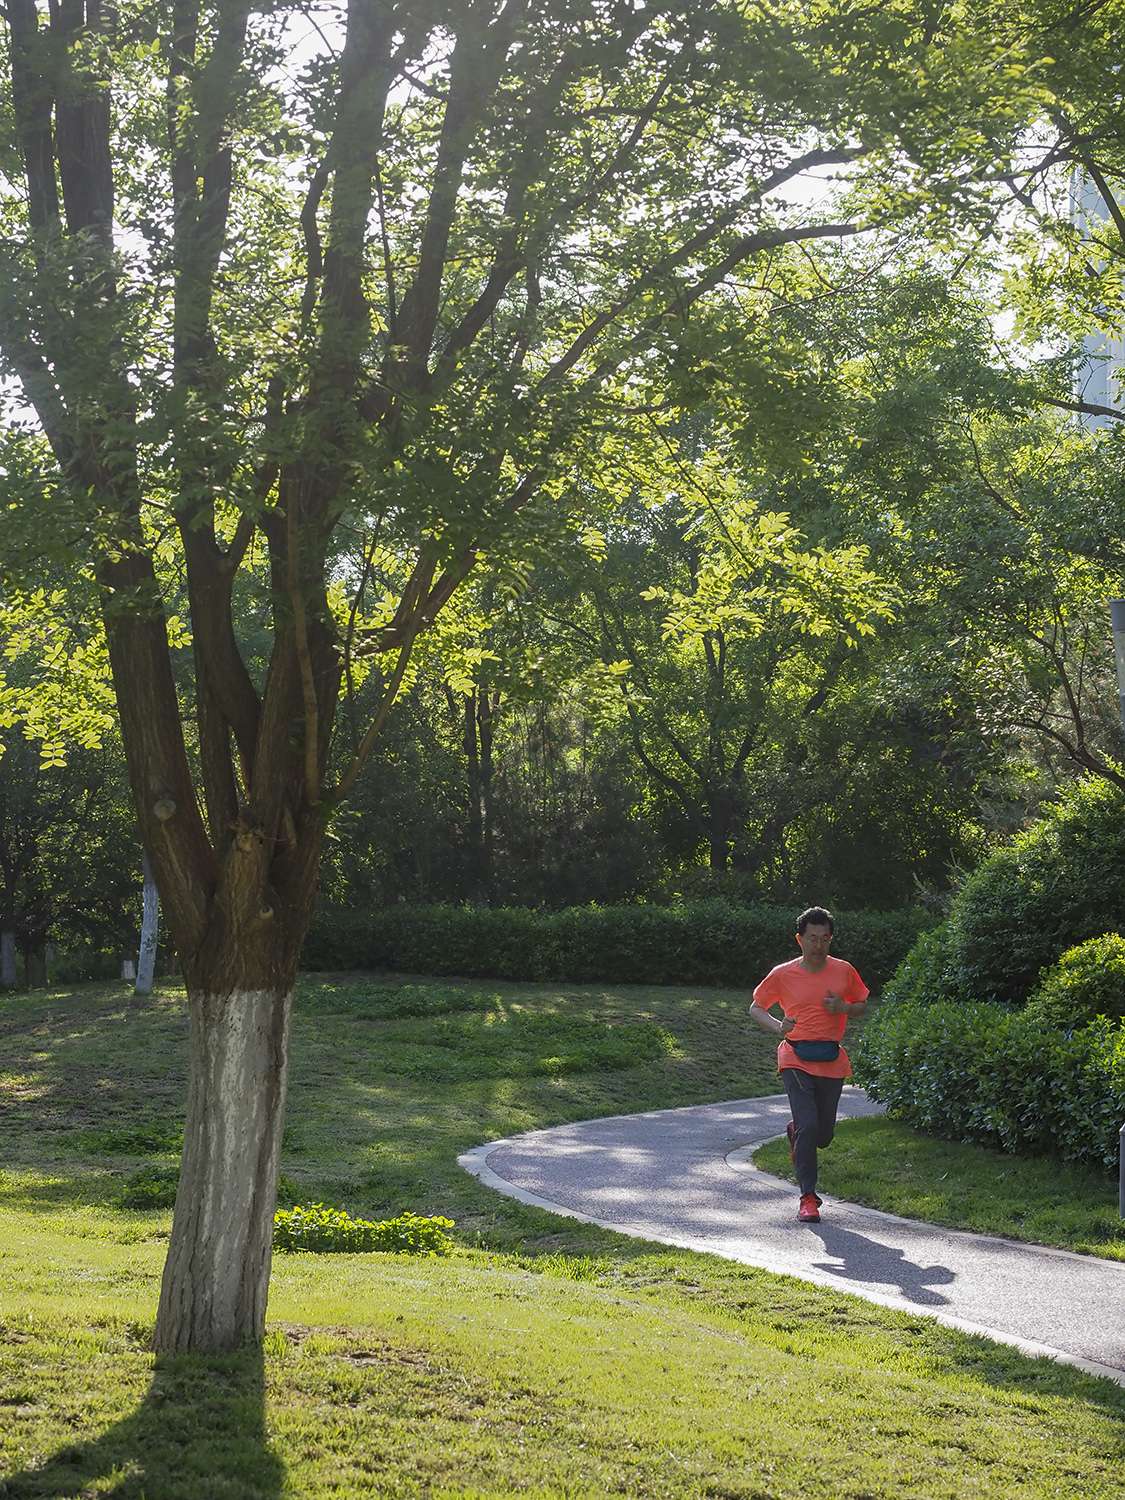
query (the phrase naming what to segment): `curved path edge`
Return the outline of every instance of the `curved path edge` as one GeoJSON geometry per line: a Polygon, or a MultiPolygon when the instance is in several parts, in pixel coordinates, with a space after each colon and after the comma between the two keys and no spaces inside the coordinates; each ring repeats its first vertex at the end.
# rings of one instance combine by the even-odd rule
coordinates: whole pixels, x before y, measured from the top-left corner
{"type": "MultiPolygon", "coordinates": [[[[792,1224],[793,1185],[757,1168],[750,1157],[759,1147],[785,1133],[776,1126],[789,1116],[787,1099],[783,1095],[598,1118],[487,1142],[460,1155],[457,1163],[485,1186],[527,1205],[647,1241],[720,1257],[865,1300],[1011,1346],[1028,1355],[1049,1358],[1125,1387],[1125,1364],[1111,1363],[947,1307],[920,1305],[918,1299],[861,1284],[785,1252],[777,1242],[777,1208],[782,1204],[786,1239],[803,1233],[792,1224]],[[682,1204],[684,1175],[708,1178],[702,1198],[706,1233],[652,1213],[652,1205],[673,1195],[682,1204]],[[638,1142],[660,1138],[655,1177],[652,1162],[638,1161],[638,1142]],[[769,1221],[759,1234],[747,1226],[747,1213],[764,1204],[769,1221]],[[714,1138],[732,1125],[732,1111],[743,1127],[740,1142],[714,1138]],[[699,1121],[718,1127],[701,1133],[699,1121]],[[680,1135],[680,1151],[667,1143],[680,1135]]],[[[1015,1251],[1064,1272],[1073,1264],[1088,1278],[1092,1267],[1105,1268],[1111,1303],[1119,1292],[1125,1314],[1125,1265],[1067,1251],[937,1226],[838,1200],[829,1200],[820,1252],[841,1253],[832,1243],[837,1236],[859,1239],[855,1229],[874,1230],[888,1250],[896,1239],[910,1247],[921,1232],[980,1256],[1007,1258],[1015,1251]]],[[[882,1112],[859,1088],[846,1088],[839,1118],[853,1118],[882,1112]]]]}

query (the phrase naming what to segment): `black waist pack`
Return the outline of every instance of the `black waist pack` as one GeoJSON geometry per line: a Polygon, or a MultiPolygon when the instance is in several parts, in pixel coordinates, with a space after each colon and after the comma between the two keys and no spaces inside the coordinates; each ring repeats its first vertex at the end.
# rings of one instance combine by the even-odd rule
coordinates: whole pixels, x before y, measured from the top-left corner
{"type": "Polygon", "coordinates": [[[827,1040],[805,1040],[789,1042],[799,1059],[806,1061],[829,1062],[837,1059],[840,1049],[838,1042],[827,1040]]]}

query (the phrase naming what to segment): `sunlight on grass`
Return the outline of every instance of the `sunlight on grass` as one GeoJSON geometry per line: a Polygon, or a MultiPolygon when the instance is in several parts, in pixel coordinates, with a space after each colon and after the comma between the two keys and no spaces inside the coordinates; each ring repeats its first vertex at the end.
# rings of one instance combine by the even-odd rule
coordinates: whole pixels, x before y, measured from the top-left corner
{"type": "Polygon", "coordinates": [[[627,1239],[493,1195],[455,1165],[458,1152],[483,1140],[571,1119],[777,1092],[772,1048],[748,1030],[745,996],[727,992],[439,984],[366,979],[311,983],[296,1005],[289,1119],[283,1161],[287,1195],[378,1220],[406,1211],[453,1217],[458,1248],[447,1261],[392,1255],[288,1255],[275,1259],[268,1335],[262,1356],[155,1361],[148,1347],[171,1213],[119,1205],[130,1181],[158,1189],[175,1158],[186,1034],[182,1001],[166,994],[125,1006],[116,986],[90,986],[66,998],[0,999],[0,1069],[42,1081],[39,1101],[6,1090],[0,1185],[0,1392],[0,1470],[10,1496],[111,1492],[187,1500],[200,1496],[364,1500],[371,1496],[563,1495],[810,1500],[866,1496],[879,1500],[1111,1500],[1125,1394],[1114,1386],[916,1318],[745,1267],[627,1239]],[[412,1077],[387,1068],[396,1048],[418,1046],[455,1061],[489,1037],[507,1071],[412,1077]],[[579,1072],[527,1071],[527,1059],[573,1056],[576,1035],[588,1049],[579,1072]]]}

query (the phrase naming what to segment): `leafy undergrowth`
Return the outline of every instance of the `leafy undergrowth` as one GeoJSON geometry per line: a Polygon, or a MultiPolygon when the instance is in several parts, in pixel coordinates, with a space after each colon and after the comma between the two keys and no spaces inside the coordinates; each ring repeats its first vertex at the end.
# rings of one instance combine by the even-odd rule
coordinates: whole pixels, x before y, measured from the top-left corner
{"type": "Polygon", "coordinates": [[[542,1496],[744,1497],[748,1500],[961,1500],[962,1496],[1104,1500],[1117,1493],[1123,1390],[920,1319],[704,1256],[653,1247],[495,1196],[456,1166],[457,1153],[484,1140],[575,1118],[776,1092],[772,1047],[745,1023],[746,997],[728,992],[336,981],[306,984],[296,1005],[285,1177],[290,1201],[330,1203],[371,1221],[412,1213],[456,1219],[452,1256],[302,1255],[275,1259],[267,1343],[260,1357],[154,1360],[147,1349],[169,1222],[167,1207],[122,1207],[123,1183],[167,1180],[168,1147],[159,1130],[116,1150],[132,1121],[180,1123],[185,1035],[183,997],[169,988],[142,1005],[110,986],[0,1002],[0,1475],[0,1496],[239,1497],[542,1496]],[[523,1058],[566,1057],[579,1021],[587,1051],[580,1071],[401,1071],[418,1044],[458,1058],[487,1032],[529,1039],[523,1058]],[[443,1021],[441,1045],[403,1022],[443,1021]]]}
{"type": "MultiPolygon", "coordinates": [[[[831,1195],[907,1217],[1125,1261],[1125,1226],[1118,1213],[1117,1182],[1106,1175],[1056,1160],[1015,1156],[977,1146],[937,1140],[884,1117],[840,1122],[831,1148],[820,1154],[818,1187],[831,1195]]],[[[786,1142],[774,1140],[756,1151],[754,1161],[767,1171],[794,1180],[786,1142]]]]}
{"type": "Polygon", "coordinates": [[[446,1255],[452,1251],[454,1243],[448,1232],[454,1227],[452,1220],[439,1216],[424,1218],[407,1212],[393,1219],[376,1222],[354,1218],[343,1211],[316,1202],[310,1205],[278,1210],[275,1215],[273,1241],[275,1251],[361,1253],[393,1251],[422,1255],[446,1255]]]}

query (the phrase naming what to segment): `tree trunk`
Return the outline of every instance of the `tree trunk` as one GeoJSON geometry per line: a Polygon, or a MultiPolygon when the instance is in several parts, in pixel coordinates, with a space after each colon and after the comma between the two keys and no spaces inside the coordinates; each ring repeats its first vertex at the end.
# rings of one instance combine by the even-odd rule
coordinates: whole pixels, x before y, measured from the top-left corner
{"type": "Polygon", "coordinates": [[[479,751],[477,710],[478,688],[462,697],[463,727],[462,741],[467,763],[468,797],[467,813],[468,872],[471,896],[474,901],[487,901],[485,871],[483,804],[479,751]]]}
{"type": "Polygon", "coordinates": [[[486,902],[492,904],[495,891],[493,859],[494,837],[494,769],[493,748],[496,720],[500,705],[500,692],[481,687],[478,714],[480,745],[480,774],[482,832],[481,851],[481,869],[486,902]]]}
{"type": "Polygon", "coordinates": [[[158,1352],[231,1350],[263,1337],[272,1248],[272,1236],[286,1088],[291,987],[258,989],[229,989],[222,993],[190,993],[190,1071],[182,1167],[156,1325],[155,1346],[158,1352]]]}
{"type": "Polygon", "coordinates": [[[18,982],[16,944],[14,931],[5,928],[0,934],[0,989],[16,989],[18,982]]]}
{"type": "Polygon", "coordinates": [[[148,854],[145,850],[142,857],[144,881],[142,923],[138,967],[134,992],[139,995],[148,995],[152,991],[159,930],[159,900],[156,884],[148,854]]]}
{"type": "Polygon", "coordinates": [[[708,799],[708,836],[710,869],[715,872],[727,872],[730,866],[734,804],[733,799],[725,788],[712,791],[708,799]]]}
{"type": "Polygon", "coordinates": [[[493,852],[493,784],[494,776],[493,745],[496,719],[500,704],[500,694],[483,683],[463,698],[463,746],[466,756],[468,776],[468,828],[469,878],[473,900],[488,904],[492,903],[494,891],[493,852]]]}
{"type": "Polygon", "coordinates": [[[28,949],[25,960],[27,988],[32,989],[46,988],[48,983],[46,953],[46,947],[43,941],[36,946],[28,949]]]}

